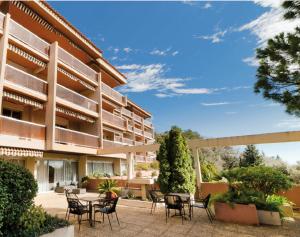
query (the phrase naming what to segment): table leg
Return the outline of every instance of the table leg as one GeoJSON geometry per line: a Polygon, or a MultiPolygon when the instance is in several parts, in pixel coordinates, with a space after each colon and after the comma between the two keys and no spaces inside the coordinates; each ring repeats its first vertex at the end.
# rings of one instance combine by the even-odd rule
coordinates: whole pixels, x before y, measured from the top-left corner
{"type": "Polygon", "coordinates": [[[92,207],[92,202],[89,202],[89,222],[91,227],[93,227],[93,215],[92,211],[93,205],[92,207]]]}

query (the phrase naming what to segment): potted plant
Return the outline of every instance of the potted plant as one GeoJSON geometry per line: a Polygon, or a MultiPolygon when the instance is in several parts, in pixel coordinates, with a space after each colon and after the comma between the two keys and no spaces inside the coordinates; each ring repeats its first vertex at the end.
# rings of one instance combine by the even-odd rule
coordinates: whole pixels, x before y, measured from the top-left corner
{"type": "Polygon", "coordinates": [[[105,179],[100,185],[99,183],[98,190],[100,194],[106,193],[105,194],[107,199],[112,199],[116,197],[117,197],[117,192],[119,192],[119,188],[117,186],[117,181],[115,180],[109,179],[105,179]]]}

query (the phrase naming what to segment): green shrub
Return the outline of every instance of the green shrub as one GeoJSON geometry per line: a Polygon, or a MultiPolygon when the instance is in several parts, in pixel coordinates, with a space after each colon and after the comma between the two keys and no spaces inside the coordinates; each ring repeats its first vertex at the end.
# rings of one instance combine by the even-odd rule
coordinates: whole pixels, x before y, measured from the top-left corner
{"type": "Polygon", "coordinates": [[[9,202],[8,197],[8,193],[5,187],[4,186],[0,186],[0,236],[2,236],[3,232],[2,234],[3,223],[5,216],[5,212],[6,206],[7,206],[9,202]]]}
{"type": "Polygon", "coordinates": [[[101,183],[99,184],[98,189],[99,193],[101,194],[109,192],[117,193],[119,190],[118,185],[117,187],[117,182],[116,180],[108,179],[106,180],[105,180],[101,183]]]}
{"type": "Polygon", "coordinates": [[[237,182],[241,182],[244,189],[248,189],[263,193],[265,195],[265,199],[269,195],[275,194],[281,191],[288,190],[292,185],[292,181],[288,176],[277,169],[272,167],[260,166],[253,166],[255,167],[240,168],[236,168],[223,172],[223,176],[231,183],[237,182]]]}
{"type": "Polygon", "coordinates": [[[153,171],[151,174],[152,177],[156,177],[158,175],[157,171],[153,171]]]}
{"type": "Polygon", "coordinates": [[[2,188],[0,196],[0,201],[4,198],[4,202],[7,198],[8,202],[4,204],[0,203],[0,207],[4,206],[5,208],[1,211],[4,217],[2,221],[2,227],[0,230],[4,236],[14,236],[10,233],[16,231],[16,227],[19,224],[20,218],[23,214],[33,203],[33,199],[36,195],[37,191],[37,184],[32,174],[25,168],[15,164],[6,162],[4,161],[0,161],[0,187],[2,188]]]}
{"type": "Polygon", "coordinates": [[[135,169],[139,171],[143,170],[144,171],[150,170],[149,169],[150,167],[148,163],[138,163],[137,165],[136,163],[135,169]]]}
{"type": "Polygon", "coordinates": [[[201,162],[201,168],[202,178],[204,182],[209,182],[219,180],[219,175],[218,171],[216,167],[212,162],[204,161],[205,162],[201,162]]]}
{"type": "Polygon", "coordinates": [[[42,226],[43,226],[46,219],[46,214],[42,207],[40,206],[38,206],[32,205],[27,211],[23,213],[20,219],[20,224],[23,230],[24,230],[24,234],[29,236],[31,233],[35,233],[40,231],[42,226]]]}
{"type": "Polygon", "coordinates": [[[159,170],[159,161],[152,161],[154,162],[150,163],[150,168],[155,170],[159,170]]]}
{"type": "MultiPolygon", "coordinates": [[[[45,215],[45,219],[44,223],[39,232],[39,235],[44,235],[42,234],[50,233],[56,230],[57,229],[65,227],[70,225],[71,224],[67,221],[63,219],[58,218],[57,216],[50,216],[50,215],[46,213],[45,215]]],[[[34,236],[36,236],[35,234],[34,236]]]]}

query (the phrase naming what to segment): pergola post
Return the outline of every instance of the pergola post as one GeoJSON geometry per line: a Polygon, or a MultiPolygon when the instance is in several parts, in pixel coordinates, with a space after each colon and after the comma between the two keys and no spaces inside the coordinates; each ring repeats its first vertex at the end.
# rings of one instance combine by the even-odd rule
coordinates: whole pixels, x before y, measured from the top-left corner
{"type": "Polygon", "coordinates": [[[133,179],[134,175],[134,153],[132,152],[130,152],[126,154],[127,158],[127,168],[128,166],[127,173],[127,179],[129,180],[133,179]]]}
{"type": "MultiPolygon", "coordinates": [[[[194,147],[196,148],[192,148],[192,152],[194,160],[194,166],[196,174],[196,181],[197,189],[199,189],[201,185],[202,181],[201,166],[199,158],[199,152],[198,148],[194,147]]],[[[201,151],[200,152],[201,154],[201,151]]]]}

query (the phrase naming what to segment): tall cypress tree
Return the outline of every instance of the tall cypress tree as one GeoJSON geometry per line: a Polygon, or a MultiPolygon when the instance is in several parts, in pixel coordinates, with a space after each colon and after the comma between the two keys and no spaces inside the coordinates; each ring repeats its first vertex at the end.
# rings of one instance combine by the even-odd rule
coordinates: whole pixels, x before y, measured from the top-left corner
{"type": "Polygon", "coordinates": [[[195,173],[192,164],[192,160],[189,149],[186,142],[185,138],[183,137],[181,129],[176,127],[172,127],[167,136],[165,136],[161,144],[159,152],[158,157],[157,157],[160,162],[160,174],[158,178],[158,182],[160,185],[161,190],[165,193],[170,192],[186,192],[193,193],[195,190],[195,173]]]}
{"type": "Polygon", "coordinates": [[[263,161],[262,156],[255,146],[253,145],[247,145],[247,146],[244,151],[242,155],[242,160],[241,158],[240,165],[241,167],[258,166],[263,164],[263,161]]]}

